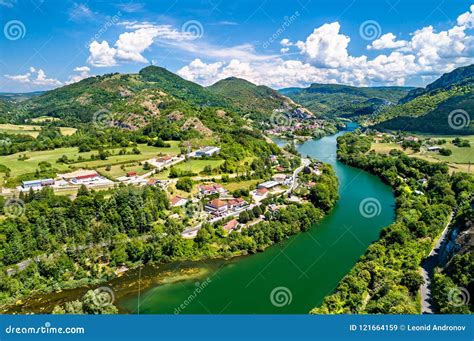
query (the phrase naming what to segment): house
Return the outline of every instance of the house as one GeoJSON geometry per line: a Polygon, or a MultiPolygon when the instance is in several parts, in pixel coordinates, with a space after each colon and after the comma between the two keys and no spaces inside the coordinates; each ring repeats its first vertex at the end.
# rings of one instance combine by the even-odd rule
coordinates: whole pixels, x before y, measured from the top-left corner
{"type": "Polygon", "coordinates": [[[440,150],[442,148],[439,146],[430,146],[432,147],[428,147],[427,150],[431,152],[435,152],[440,150]]]}
{"type": "Polygon", "coordinates": [[[224,201],[219,199],[212,199],[205,207],[205,211],[215,215],[221,215],[225,214],[228,210],[228,206],[227,202],[224,201]]]}
{"type": "Polygon", "coordinates": [[[227,205],[228,203],[228,209],[238,210],[247,205],[247,203],[244,199],[240,198],[233,198],[235,199],[228,200],[227,205]]]}
{"type": "Polygon", "coordinates": [[[258,188],[255,192],[256,195],[258,196],[262,196],[262,197],[266,195],[269,191],[267,188],[261,187],[263,188],[258,188]]]}
{"type": "Polygon", "coordinates": [[[227,192],[221,185],[217,184],[209,184],[205,185],[200,185],[199,188],[201,194],[204,195],[223,194],[224,194],[227,192]]]}
{"type": "Polygon", "coordinates": [[[270,181],[267,181],[258,185],[258,188],[263,188],[270,189],[275,187],[279,185],[280,184],[276,181],[272,181],[274,180],[270,181]]]}
{"type": "Polygon", "coordinates": [[[418,138],[414,136],[409,136],[405,138],[405,141],[413,142],[417,142],[418,140],[418,138]]]}
{"type": "Polygon", "coordinates": [[[418,190],[414,190],[414,193],[417,195],[424,195],[424,193],[422,191],[418,190]]]}
{"type": "Polygon", "coordinates": [[[168,156],[159,157],[157,160],[158,163],[162,163],[167,164],[171,162],[172,162],[173,158],[172,156],[166,155],[168,156]]]}
{"type": "Polygon", "coordinates": [[[137,172],[133,172],[135,171],[131,172],[127,172],[127,177],[133,177],[137,176],[137,172]]]}
{"type": "Polygon", "coordinates": [[[278,173],[274,175],[273,175],[272,179],[275,181],[280,182],[278,183],[283,183],[287,177],[287,175],[286,174],[278,173]]]}
{"type": "Polygon", "coordinates": [[[234,219],[228,222],[223,226],[226,231],[229,232],[237,228],[239,224],[240,223],[236,220],[238,219],[234,219]]]}
{"type": "Polygon", "coordinates": [[[274,169],[276,169],[276,171],[280,172],[284,172],[285,170],[285,168],[281,166],[278,166],[274,169]]]}
{"type": "Polygon", "coordinates": [[[425,178],[421,178],[423,179],[418,179],[420,180],[416,181],[422,185],[424,185],[428,183],[428,180],[425,178]]]}
{"type": "Polygon", "coordinates": [[[194,153],[195,157],[210,156],[214,155],[219,153],[221,149],[218,147],[212,146],[208,146],[198,150],[194,153]]]}
{"type": "Polygon", "coordinates": [[[188,201],[187,199],[180,196],[176,196],[172,198],[171,197],[170,204],[171,202],[171,206],[176,207],[184,206],[187,202],[188,201]]]}

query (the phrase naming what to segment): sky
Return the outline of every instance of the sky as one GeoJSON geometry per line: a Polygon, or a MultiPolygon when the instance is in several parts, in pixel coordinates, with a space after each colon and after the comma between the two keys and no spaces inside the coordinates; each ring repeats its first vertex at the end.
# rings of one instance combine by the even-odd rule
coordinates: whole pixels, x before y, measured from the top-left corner
{"type": "Polygon", "coordinates": [[[26,92],[51,89],[73,83],[90,76],[115,72],[135,73],[147,65],[160,65],[187,79],[207,86],[221,79],[233,76],[275,88],[308,86],[312,83],[336,83],[360,86],[384,86],[389,85],[424,86],[454,68],[474,63],[474,0],[295,0],[291,1],[251,0],[158,0],[152,1],[108,0],[0,0],[0,51],[0,92],[26,92]]]}

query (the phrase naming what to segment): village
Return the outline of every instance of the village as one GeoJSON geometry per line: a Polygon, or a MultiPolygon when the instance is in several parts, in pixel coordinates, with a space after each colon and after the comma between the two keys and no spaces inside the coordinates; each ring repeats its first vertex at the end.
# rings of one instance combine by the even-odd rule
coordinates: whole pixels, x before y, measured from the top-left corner
{"type": "MultiPolygon", "coordinates": [[[[188,151],[183,155],[161,155],[141,162],[148,164],[150,169],[146,173],[140,174],[134,170],[113,179],[94,169],[78,169],[70,172],[60,173],[54,178],[47,178],[22,181],[20,185],[15,188],[18,193],[26,193],[32,191],[39,191],[45,187],[52,188],[55,192],[76,191],[83,185],[90,190],[106,190],[120,185],[141,186],[153,186],[160,187],[168,194],[170,205],[170,218],[187,219],[189,227],[181,235],[186,238],[194,238],[204,223],[222,223],[222,227],[229,233],[251,225],[267,218],[261,214],[255,217],[254,221],[243,224],[239,222],[239,217],[242,212],[248,212],[254,210],[266,199],[286,195],[288,202],[301,202],[303,199],[294,194],[296,189],[301,185],[298,181],[298,174],[312,163],[309,159],[301,159],[301,165],[293,168],[280,165],[276,156],[271,156],[269,161],[272,165],[271,178],[252,181],[252,187],[243,181],[241,188],[239,182],[232,183],[232,190],[226,188],[226,184],[219,180],[219,176],[204,176],[197,174],[191,178],[195,183],[193,190],[188,193],[177,189],[176,185],[181,178],[169,178],[169,170],[173,167],[179,165],[185,166],[187,162],[218,157],[221,148],[214,146],[206,146],[193,151],[188,151]],[[235,196],[236,187],[247,195],[235,196]],[[168,175],[166,179],[159,175],[164,173],[168,175]]],[[[312,171],[317,175],[321,174],[317,163],[312,171]]],[[[275,205],[270,205],[269,210],[275,210],[279,208],[275,205]]],[[[292,154],[286,153],[284,158],[294,158],[292,154]]],[[[304,185],[315,186],[314,182],[304,185]]]]}

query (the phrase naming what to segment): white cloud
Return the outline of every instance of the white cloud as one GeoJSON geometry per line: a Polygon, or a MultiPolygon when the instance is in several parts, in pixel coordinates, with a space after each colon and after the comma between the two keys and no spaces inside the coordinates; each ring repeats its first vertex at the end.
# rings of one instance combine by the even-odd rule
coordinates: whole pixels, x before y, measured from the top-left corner
{"type": "Polygon", "coordinates": [[[195,40],[195,36],[190,32],[180,31],[169,25],[157,25],[147,22],[135,22],[126,21],[121,23],[121,25],[133,30],[132,32],[125,32],[121,34],[112,48],[107,41],[98,42],[94,40],[89,46],[90,55],[88,61],[91,65],[99,67],[115,66],[121,61],[125,61],[143,63],[148,63],[148,60],[143,56],[143,52],[152,46],[152,44],[158,41],[179,47],[187,41],[195,40]]]}
{"type": "Polygon", "coordinates": [[[349,54],[350,37],[342,33],[339,22],[327,23],[314,29],[312,33],[303,41],[292,42],[285,38],[280,41],[281,53],[287,53],[290,46],[297,47],[302,58],[295,59],[294,54],[288,54],[281,56],[259,56],[250,49],[253,58],[236,57],[231,61],[220,59],[212,63],[207,63],[199,59],[177,71],[183,77],[206,85],[230,76],[241,77],[258,84],[265,84],[273,87],[306,86],[313,82],[338,83],[357,85],[403,85],[415,79],[428,81],[457,67],[474,63],[474,37],[466,32],[473,26],[474,4],[470,11],[459,16],[456,25],[447,30],[438,32],[431,26],[420,28],[412,33],[409,40],[400,40],[392,33],[385,34],[368,46],[368,49],[376,51],[384,49],[394,50],[387,54],[381,53],[371,58],[365,55],[356,56],[349,54]]]}
{"type": "Polygon", "coordinates": [[[471,5],[470,7],[470,11],[464,13],[460,15],[457,19],[457,24],[460,26],[464,26],[468,28],[474,28],[474,5],[471,5]]]}
{"type": "Polygon", "coordinates": [[[45,72],[41,69],[36,69],[33,67],[29,67],[30,72],[25,74],[13,75],[5,75],[6,78],[16,82],[27,84],[43,86],[57,86],[63,84],[59,80],[52,78],[47,78],[45,72]],[[34,77],[35,75],[36,73],[36,77],[34,77]]]}
{"type": "Polygon", "coordinates": [[[66,84],[70,84],[78,82],[81,80],[93,76],[88,72],[90,72],[90,68],[86,66],[80,66],[82,67],[78,67],[74,68],[74,71],[80,73],[78,74],[77,74],[69,76],[68,81],[66,81],[66,84]]]}
{"type": "Polygon", "coordinates": [[[378,50],[400,48],[406,46],[407,42],[403,40],[398,41],[396,40],[396,36],[392,33],[388,33],[383,35],[378,39],[374,40],[371,44],[366,47],[369,49],[378,50]]]}
{"type": "Polygon", "coordinates": [[[11,75],[4,75],[6,78],[17,82],[24,83],[29,83],[30,81],[30,79],[31,73],[25,73],[27,74],[11,75]]]}
{"type": "Polygon", "coordinates": [[[102,41],[102,43],[98,43],[97,41],[93,41],[89,47],[90,55],[87,62],[94,66],[99,67],[108,67],[117,65],[117,62],[115,58],[117,53],[116,49],[110,47],[107,41],[102,41]]]}

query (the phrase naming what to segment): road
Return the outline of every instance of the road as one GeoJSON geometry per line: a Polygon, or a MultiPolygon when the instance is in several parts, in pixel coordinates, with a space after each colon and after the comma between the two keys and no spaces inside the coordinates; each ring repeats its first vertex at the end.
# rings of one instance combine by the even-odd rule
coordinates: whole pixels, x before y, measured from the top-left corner
{"type": "MultiPolygon", "coordinates": [[[[293,173],[292,178],[292,183],[289,189],[284,193],[291,193],[296,186],[298,174],[304,169],[304,167],[308,166],[311,162],[310,160],[305,158],[306,159],[302,159],[302,165],[296,169],[293,173]]],[[[251,204],[246,208],[242,210],[236,211],[224,216],[217,217],[207,221],[212,224],[213,223],[229,217],[238,216],[241,212],[250,210],[254,208],[259,202],[255,204],[251,204]]],[[[182,232],[182,236],[186,238],[194,238],[199,230],[202,226],[202,223],[197,225],[182,232]]]]}
{"type": "Polygon", "coordinates": [[[423,262],[421,272],[423,279],[423,283],[420,287],[421,297],[421,310],[422,314],[434,314],[433,305],[431,293],[431,281],[433,277],[435,267],[439,264],[439,252],[441,247],[448,236],[449,226],[454,216],[455,212],[453,212],[450,217],[441,235],[434,246],[429,255],[427,259],[423,262]]]}

